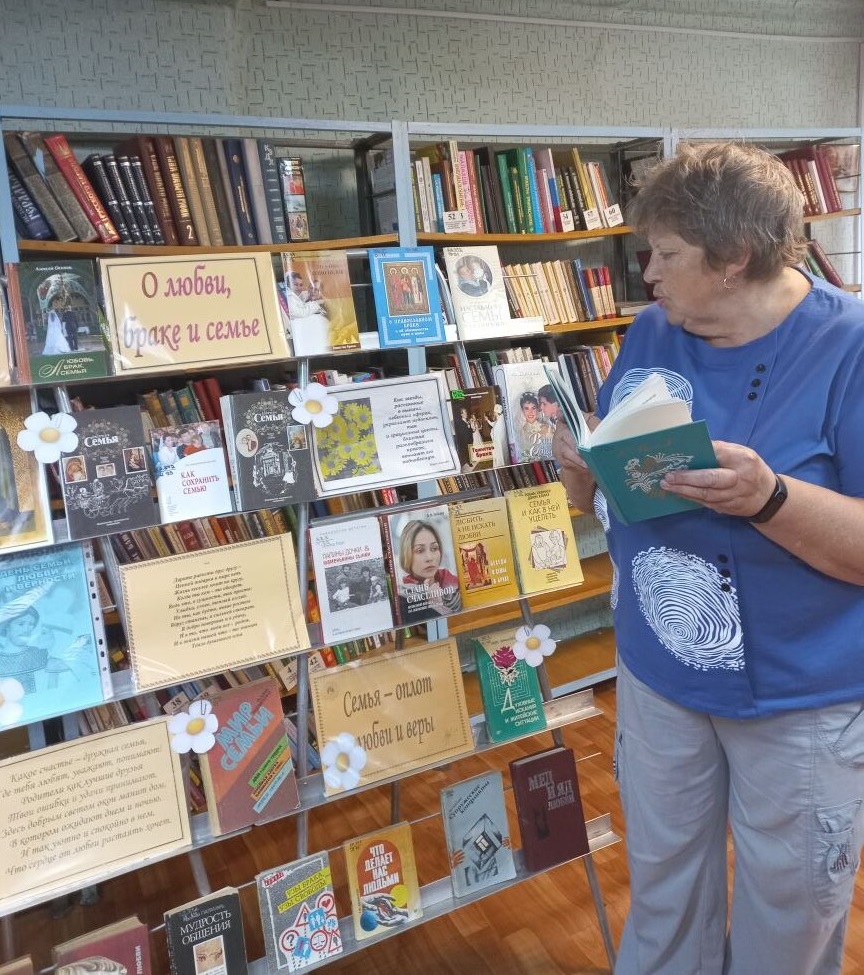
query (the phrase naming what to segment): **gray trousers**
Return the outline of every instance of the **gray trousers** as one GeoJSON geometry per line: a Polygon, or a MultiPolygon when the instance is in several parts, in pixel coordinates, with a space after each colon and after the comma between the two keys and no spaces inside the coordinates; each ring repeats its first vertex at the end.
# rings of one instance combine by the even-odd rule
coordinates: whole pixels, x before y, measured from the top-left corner
{"type": "Polygon", "coordinates": [[[864,835],[864,705],[859,703],[788,712],[763,719],[736,720],[717,718],[680,707],[647,688],[618,663],[616,769],[625,816],[632,898],[614,973],[622,975],[839,975],[846,922],[864,835]],[[727,844],[730,830],[734,853],[734,873],[728,929],[727,844]]]}

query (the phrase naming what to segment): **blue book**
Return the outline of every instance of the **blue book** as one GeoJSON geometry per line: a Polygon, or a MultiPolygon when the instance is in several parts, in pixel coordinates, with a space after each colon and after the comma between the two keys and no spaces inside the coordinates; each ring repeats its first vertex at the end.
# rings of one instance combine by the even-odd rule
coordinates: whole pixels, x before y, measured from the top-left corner
{"type": "Polygon", "coordinates": [[[445,208],[442,177],[440,173],[432,173],[432,183],[435,208],[436,231],[440,233],[444,233],[444,216],[445,208]]]}
{"type": "Polygon", "coordinates": [[[537,182],[536,167],[533,155],[533,149],[529,146],[521,150],[524,154],[531,215],[534,233],[544,233],[544,226],[537,182]]]}
{"type": "Polygon", "coordinates": [[[91,598],[82,546],[74,544],[0,557],[0,690],[3,702],[0,706],[0,727],[29,723],[102,703],[111,690],[107,653],[97,640],[91,610],[91,598]]]}
{"type": "Polygon", "coordinates": [[[440,300],[432,247],[373,249],[369,250],[373,289],[381,348],[419,346],[445,341],[444,318],[440,300]]]}
{"type": "Polygon", "coordinates": [[[493,771],[464,780],[442,790],[440,795],[443,823],[449,855],[454,892],[457,898],[513,879],[516,875],[503,789],[503,778],[501,772],[493,771]]]}
{"type": "Polygon", "coordinates": [[[258,244],[258,236],[254,218],[251,208],[251,192],[245,167],[242,143],[240,139],[223,139],[223,145],[231,191],[231,202],[237,218],[241,237],[236,243],[243,245],[258,244]]]}

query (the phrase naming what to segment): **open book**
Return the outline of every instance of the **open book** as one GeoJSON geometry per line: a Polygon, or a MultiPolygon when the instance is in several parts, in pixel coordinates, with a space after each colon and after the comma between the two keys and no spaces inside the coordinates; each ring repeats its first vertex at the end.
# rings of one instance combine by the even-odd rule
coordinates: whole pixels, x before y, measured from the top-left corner
{"type": "Polygon", "coordinates": [[[576,441],[580,453],[591,471],[611,510],[622,523],[626,524],[697,508],[698,504],[664,491],[660,485],[665,474],[673,470],[717,467],[717,461],[705,421],[692,421],[688,403],[672,396],[660,373],[652,373],[613,407],[594,429],[590,429],[569,388],[556,372],[546,369],[548,380],[558,395],[560,408],[576,441]]]}

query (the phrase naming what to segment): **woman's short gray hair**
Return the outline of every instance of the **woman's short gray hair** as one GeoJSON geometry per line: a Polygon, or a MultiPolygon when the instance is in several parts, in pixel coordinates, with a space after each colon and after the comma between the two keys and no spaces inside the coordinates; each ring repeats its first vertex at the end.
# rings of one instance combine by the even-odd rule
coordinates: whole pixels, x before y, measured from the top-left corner
{"type": "Polygon", "coordinates": [[[639,190],[628,207],[627,220],[642,236],[661,229],[674,233],[690,244],[704,249],[707,263],[717,270],[749,253],[749,260],[742,277],[754,280],[767,280],[779,274],[783,267],[800,264],[806,251],[803,227],[804,199],[788,169],[771,153],[750,144],[730,142],[726,143],[682,143],[674,157],[660,162],[635,183],[639,190]]]}

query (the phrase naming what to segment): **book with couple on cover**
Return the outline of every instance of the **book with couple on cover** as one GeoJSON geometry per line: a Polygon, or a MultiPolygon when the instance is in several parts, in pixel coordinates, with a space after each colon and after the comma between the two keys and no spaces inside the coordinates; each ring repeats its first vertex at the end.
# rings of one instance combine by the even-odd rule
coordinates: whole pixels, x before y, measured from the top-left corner
{"type": "Polygon", "coordinates": [[[662,375],[653,371],[637,386],[614,405],[596,427],[591,431],[571,391],[556,372],[547,368],[547,377],[558,395],[561,408],[583,459],[591,471],[611,510],[620,521],[625,524],[699,508],[698,504],[665,491],[661,485],[664,476],[672,470],[713,468],[718,465],[705,420],[692,420],[689,403],[672,395],[662,375]]]}

